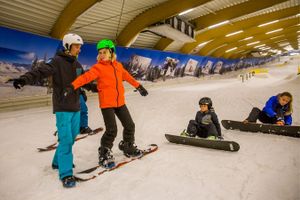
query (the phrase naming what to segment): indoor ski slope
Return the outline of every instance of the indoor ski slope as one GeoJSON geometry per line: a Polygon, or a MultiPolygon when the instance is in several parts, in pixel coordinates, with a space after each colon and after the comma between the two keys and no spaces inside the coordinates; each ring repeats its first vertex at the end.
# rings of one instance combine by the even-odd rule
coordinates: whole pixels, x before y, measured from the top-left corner
{"type": "MultiPolygon", "coordinates": [[[[149,95],[145,98],[134,92],[128,92],[126,96],[128,106],[136,125],[136,142],[139,147],[144,147],[148,144],[155,143],[159,145],[159,150],[140,160],[135,161],[115,171],[104,174],[93,180],[83,183],[78,183],[76,187],[71,189],[63,188],[56,171],[51,168],[53,152],[38,153],[35,148],[46,146],[56,140],[52,134],[55,130],[55,117],[52,113],[52,107],[38,108],[0,114],[0,199],[5,200],[103,200],[201,200],[295,200],[300,199],[300,139],[280,136],[226,130],[222,128],[225,139],[237,141],[241,147],[240,151],[235,153],[194,147],[171,144],[166,141],[164,134],[169,133],[178,134],[186,127],[189,120],[194,118],[198,109],[198,100],[205,95],[211,97],[219,120],[226,119],[241,120],[245,119],[253,106],[262,108],[266,100],[271,96],[287,90],[294,95],[294,103],[293,124],[300,125],[300,76],[296,76],[299,59],[282,58],[280,62],[269,65],[269,74],[258,75],[243,83],[237,77],[225,79],[198,79],[192,82],[168,85],[169,80],[159,86],[151,87],[145,83],[145,87],[149,90],[149,95]],[[277,67],[286,59],[289,63],[283,66],[277,67]]],[[[73,149],[76,167],[74,171],[79,171],[97,164],[97,151],[101,134],[87,138],[76,143],[73,149]]],[[[95,128],[104,125],[96,97],[88,99],[90,127],[95,128]]],[[[122,155],[116,146],[122,137],[122,124],[118,123],[119,132],[113,150],[116,160],[122,155]]]]}

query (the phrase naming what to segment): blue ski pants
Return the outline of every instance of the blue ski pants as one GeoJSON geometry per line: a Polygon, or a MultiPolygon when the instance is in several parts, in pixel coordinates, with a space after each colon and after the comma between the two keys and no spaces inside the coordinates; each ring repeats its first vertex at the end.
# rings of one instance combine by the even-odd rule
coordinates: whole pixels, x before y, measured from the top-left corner
{"type": "Polygon", "coordinates": [[[80,115],[80,127],[83,128],[88,127],[88,108],[84,99],[83,95],[80,95],[80,110],[81,108],[80,115]]]}
{"type": "Polygon", "coordinates": [[[62,179],[67,176],[72,176],[73,174],[73,160],[72,147],[74,143],[75,139],[79,132],[80,120],[80,112],[56,112],[56,124],[58,132],[58,137],[59,143],[53,158],[52,164],[58,166],[59,174],[59,178],[62,179]]]}

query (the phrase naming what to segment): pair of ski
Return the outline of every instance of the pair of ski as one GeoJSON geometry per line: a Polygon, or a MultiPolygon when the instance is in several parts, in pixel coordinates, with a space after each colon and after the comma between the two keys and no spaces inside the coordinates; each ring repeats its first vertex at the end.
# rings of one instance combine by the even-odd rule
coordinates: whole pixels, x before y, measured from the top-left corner
{"type": "Polygon", "coordinates": [[[82,171],[78,172],[74,175],[75,179],[79,182],[83,182],[91,180],[107,172],[109,172],[119,168],[122,166],[123,166],[136,160],[138,160],[149,154],[154,152],[158,150],[158,146],[155,144],[150,144],[149,147],[143,150],[143,154],[140,154],[142,155],[136,157],[132,157],[126,158],[116,162],[114,166],[110,168],[104,168],[98,165],[82,171]]]}
{"type": "MultiPolygon", "coordinates": [[[[101,127],[94,129],[91,133],[87,134],[78,134],[78,135],[75,140],[76,141],[78,141],[88,137],[89,136],[91,136],[101,132],[102,130],[103,132],[103,128],[101,127]]],[[[57,148],[58,144],[58,142],[56,142],[52,144],[45,147],[41,147],[37,148],[38,152],[44,152],[54,150],[57,148]]]]}
{"type": "MultiPolygon", "coordinates": [[[[224,128],[231,130],[238,130],[248,132],[253,132],[255,133],[260,132],[266,134],[271,134],[280,135],[299,138],[300,136],[300,126],[282,126],[271,124],[246,123],[238,121],[228,120],[222,120],[221,122],[224,128]]],[[[165,134],[165,136],[169,142],[179,144],[189,145],[194,146],[214,149],[227,151],[234,152],[238,151],[240,149],[240,145],[235,141],[219,140],[210,140],[203,138],[196,138],[186,137],[175,135],[165,134]]]]}

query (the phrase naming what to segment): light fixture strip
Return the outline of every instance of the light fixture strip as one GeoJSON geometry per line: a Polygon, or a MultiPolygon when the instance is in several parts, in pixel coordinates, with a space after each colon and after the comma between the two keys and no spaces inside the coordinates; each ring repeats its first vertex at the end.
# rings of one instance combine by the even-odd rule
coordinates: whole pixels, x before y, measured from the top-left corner
{"type": "Polygon", "coordinates": [[[265,26],[279,22],[279,20],[276,20],[262,24],[258,25],[258,27],[262,27],[265,26]]]}

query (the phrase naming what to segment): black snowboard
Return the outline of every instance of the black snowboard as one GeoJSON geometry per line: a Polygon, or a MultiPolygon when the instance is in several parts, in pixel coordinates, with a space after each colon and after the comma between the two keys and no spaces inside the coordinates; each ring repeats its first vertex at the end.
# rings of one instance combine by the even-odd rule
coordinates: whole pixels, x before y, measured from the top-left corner
{"type": "Polygon", "coordinates": [[[249,123],[244,123],[240,121],[226,120],[222,120],[221,122],[224,128],[227,129],[237,130],[251,132],[261,132],[267,134],[271,134],[287,136],[294,137],[300,137],[300,126],[282,126],[271,124],[262,124],[247,122],[249,123]]]}
{"type": "Polygon", "coordinates": [[[172,143],[188,145],[200,147],[216,149],[219,150],[230,151],[235,152],[233,151],[238,151],[240,148],[239,144],[233,141],[219,140],[210,140],[203,138],[196,138],[179,136],[177,135],[165,134],[166,139],[170,142],[172,143]]]}

